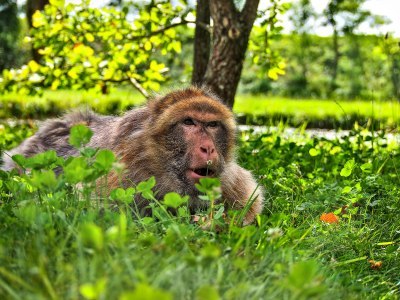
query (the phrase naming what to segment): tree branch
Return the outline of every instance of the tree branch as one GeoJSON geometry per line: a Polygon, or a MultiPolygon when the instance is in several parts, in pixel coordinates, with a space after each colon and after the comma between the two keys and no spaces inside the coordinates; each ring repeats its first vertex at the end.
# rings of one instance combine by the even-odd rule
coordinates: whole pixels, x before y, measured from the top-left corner
{"type": "Polygon", "coordinates": [[[143,87],[138,81],[131,77],[129,77],[129,81],[143,96],[147,99],[149,98],[149,94],[147,92],[143,87]]]}
{"type": "Polygon", "coordinates": [[[252,25],[257,15],[257,11],[259,3],[259,0],[246,0],[245,4],[241,13],[242,17],[247,21],[245,22],[250,22],[252,25]]]}
{"type": "Polygon", "coordinates": [[[152,36],[160,34],[164,32],[169,29],[180,26],[188,24],[195,24],[195,22],[193,21],[183,20],[182,22],[176,23],[171,24],[159,29],[151,32],[145,35],[137,36],[135,36],[127,40],[131,40],[131,41],[140,39],[152,37],[152,36]]]}
{"type": "Polygon", "coordinates": [[[108,82],[117,83],[128,82],[137,90],[146,98],[149,98],[150,96],[149,94],[137,80],[132,77],[131,78],[128,74],[127,76],[128,77],[120,80],[106,79],[108,80],[100,80],[103,82],[108,82]]]}

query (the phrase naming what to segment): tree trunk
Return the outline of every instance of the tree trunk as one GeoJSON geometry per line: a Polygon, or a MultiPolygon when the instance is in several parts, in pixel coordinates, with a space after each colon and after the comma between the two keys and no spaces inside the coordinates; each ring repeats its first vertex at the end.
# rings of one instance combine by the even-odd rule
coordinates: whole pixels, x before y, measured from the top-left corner
{"type": "Polygon", "coordinates": [[[210,54],[211,44],[210,45],[211,40],[209,28],[210,22],[210,9],[209,0],[198,0],[196,10],[196,24],[194,44],[194,58],[193,62],[192,83],[195,84],[201,84],[203,81],[205,75],[210,54]]]}
{"type": "Polygon", "coordinates": [[[391,67],[391,77],[393,88],[393,94],[396,99],[400,101],[400,59],[394,54],[392,58],[391,67]]]}
{"type": "MultiPolygon", "coordinates": [[[[32,17],[34,13],[38,10],[43,10],[45,6],[45,5],[49,4],[49,0],[27,0],[26,5],[27,20],[28,22],[29,28],[32,28],[32,17]]],[[[38,53],[38,49],[34,49],[32,46],[32,55],[33,59],[38,63],[41,57],[42,56],[38,53]]]]}
{"type": "Polygon", "coordinates": [[[213,90],[228,106],[232,108],[234,103],[234,99],[241,74],[244,59],[248,44],[250,33],[257,15],[257,8],[260,0],[247,0],[243,8],[240,12],[235,6],[233,0],[214,0],[210,2],[210,11],[213,22],[212,50],[208,62],[205,74],[201,82],[205,84],[213,90]]]}

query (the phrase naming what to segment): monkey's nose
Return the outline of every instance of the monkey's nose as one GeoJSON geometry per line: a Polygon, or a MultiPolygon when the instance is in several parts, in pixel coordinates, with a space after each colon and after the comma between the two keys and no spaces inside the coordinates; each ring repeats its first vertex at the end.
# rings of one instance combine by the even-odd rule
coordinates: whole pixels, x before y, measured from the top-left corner
{"type": "Polygon", "coordinates": [[[215,158],[215,154],[216,152],[214,147],[208,146],[200,146],[200,150],[201,154],[207,161],[209,160],[213,160],[215,158]]]}

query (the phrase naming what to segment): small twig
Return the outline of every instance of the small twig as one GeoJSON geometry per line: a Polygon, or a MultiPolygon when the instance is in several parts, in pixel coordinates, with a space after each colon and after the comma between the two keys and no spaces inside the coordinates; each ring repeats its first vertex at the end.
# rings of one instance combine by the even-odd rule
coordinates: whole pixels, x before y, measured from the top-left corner
{"type": "Polygon", "coordinates": [[[131,41],[145,38],[149,38],[155,35],[157,35],[162,33],[169,29],[183,25],[190,24],[188,23],[193,23],[195,22],[191,21],[184,20],[178,23],[174,23],[166,26],[154,31],[147,33],[149,34],[134,36],[128,39],[129,40],[131,41]]]}
{"type": "Polygon", "coordinates": [[[206,30],[211,34],[212,34],[212,29],[213,27],[208,24],[202,22],[198,22],[198,21],[196,22],[187,22],[190,23],[195,23],[196,25],[197,26],[198,26],[206,30]]]}
{"type": "Polygon", "coordinates": [[[150,97],[148,93],[147,92],[137,80],[131,77],[129,77],[129,80],[132,85],[146,98],[149,98],[150,97]]]}
{"type": "Polygon", "coordinates": [[[212,27],[205,23],[193,21],[185,20],[182,21],[178,23],[174,23],[166,26],[154,31],[150,32],[149,33],[144,35],[134,36],[128,39],[128,40],[132,41],[145,38],[149,38],[155,35],[161,34],[162,33],[169,29],[180,26],[190,24],[196,24],[196,26],[200,26],[206,30],[210,33],[212,33],[212,27]]]}

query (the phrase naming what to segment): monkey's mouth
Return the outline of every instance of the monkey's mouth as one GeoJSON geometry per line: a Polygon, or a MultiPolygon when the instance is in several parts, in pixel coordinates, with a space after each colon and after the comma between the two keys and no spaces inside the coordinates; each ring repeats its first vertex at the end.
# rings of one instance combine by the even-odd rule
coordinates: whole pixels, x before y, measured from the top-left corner
{"type": "Polygon", "coordinates": [[[209,177],[214,177],[215,175],[215,171],[209,168],[205,167],[201,168],[197,168],[189,169],[187,172],[187,177],[192,180],[196,182],[198,182],[200,178],[209,177]]]}

